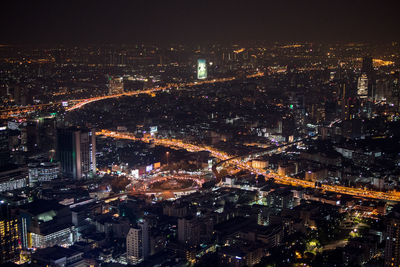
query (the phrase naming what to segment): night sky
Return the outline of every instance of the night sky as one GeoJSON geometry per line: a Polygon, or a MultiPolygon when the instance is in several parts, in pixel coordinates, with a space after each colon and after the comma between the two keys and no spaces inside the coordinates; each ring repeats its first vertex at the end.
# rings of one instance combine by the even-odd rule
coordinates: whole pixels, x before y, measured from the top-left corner
{"type": "Polygon", "coordinates": [[[168,0],[114,1],[71,0],[67,1],[12,0],[1,1],[0,22],[0,43],[82,43],[105,42],[109,43],[155,41],[179,42],[183,41],[220,40],[315,41],[388,41],[400,39],[400,13],[399,4],[394,1],[323,0],[271,1],[245,0],[239,1],[209,0],[188,0],[182,1],[168,0]]]}

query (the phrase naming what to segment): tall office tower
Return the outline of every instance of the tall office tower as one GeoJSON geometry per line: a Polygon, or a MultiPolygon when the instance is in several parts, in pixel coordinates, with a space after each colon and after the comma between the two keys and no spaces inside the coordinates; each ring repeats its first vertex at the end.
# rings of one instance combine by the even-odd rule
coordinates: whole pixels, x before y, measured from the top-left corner
{"type": "Polygon", "coordinates": [[[376,84],[376,78],[375,71],[373,65],[373,61],[372,57],[368,56],[366,56],[363,58],[361,70],[361,75],[365,74],[367,76],[368,80],[367,87],[368,85],[368,94],[367,94],[369,99],[372,100],[375,98],[376,84]]]}
{"type": "Polygon", "coordinates": [[[198,59],[197,64],[197,79],[206,79],[207,77],[207,71],[206,60],[204,59],[198,59]]]}
{"type": "Polygon", "coordinates": [[[57,121],[55,117],[53,118],[40,118],[38,123],[39,125],[39,131],[38,135],[40,148],[43,152],[49,153],[49,158],[51,158],[51,153],[54,153],[56,144],[56,123],[57,121]]]}
{"type": "Polygon", "coordinates": [[[369,84],[367,75],[364,73],[359,77],[357,87],[357,94],[359,98],[364,99],[368,97],[368,84],[369,84]]]}
{"type": "Polygon", "coordinates": [[[343,81],[339,83],[338,88],[339,97],[338,100],[338,106],[340,106],[340,116],[342,120],[350,120],[356,117],[358,110],[359,103],[358,103],[356,95],[357,95],[357,91],[354,89],[357,87],[348,81],[343,81]]]}
{"type": "Polygon", "coordinates": [[[96,144],[95,129],[85,129],[80,131],[80,137],[81,160],[81,168],[82,176],[86,178],[91,177],[96,174],[96,144]]]}
{"type": "Polygon", "coordinates": [[[8,165],[10,159],[9,144],[9,139],[7,126],[0,126],[0,168],[5,166],[8,165]]]}
{"type": "Polygon", "coordinates": [[[397,205],[393,208],[392,212],[388,215],[388,219],[386,229],[386,235],[385,258],[385,266],[400,266],[400,206],[397,205]]]}
{"type": "Polygon", "coordinates": [[[26,145],[27,151],[31,152],[34,151],[38,151],[40,147],[39,132],[39,123],[35,121],[29,121],[26,126],[21,129],[21,131],[25,132],[23,136],[27,137],[26,138],[26,145]]]}
{"type": "Polygon", "coordinates": [[[90,129],[69,128],[65,129],[57,129],[57,158],[60,162],[61,166],[61,174],[66,177],[77,179],[88,178],[92,176],[96,173],[96,150],[95,129],[90,129]]]}
{"type": "Polygon", "coordinates": [[[12,213],[7,203],[0,202],[0,264],[8,262],[14,262],[18,260],[19,254],[19,248],[18,241],[20,237],[19,232],[20,234],[18,220],[16,216],[12,213]]]}
{"type": "Polygon", "coordinates": [[[150,243],[149,228],[148,221],[146,220],[141,220],[138,224],[140,228],[142,231],[142,242],[143,258],[145,259],[149,256],[150,250],[150,243]]]}
{"type": "Polygon", "coordinates": [[[396,72],[393,76],[392,81],[390,85],[392,93],[392,100],[393,104],[397,107],[398,110],[400,107],[400,77],[399,72],[396,72]]]}
{"type": "Polygon", "coordinates": [[[346,120],[348,117],[348,106],[349,90],[347,89],[348,87],[345,82],[339,85],[340,94],[339,92],[340,97],[339,100],[341,108],[341,118],[342,120],[346,120]]]}
{"type": "Polygon", "coordinates": [[[297,68],[295,64],[293,63],[289,63],[287,66],[287,81],[289,81],[291,87],[295,87],[297,86],[298,74],[297,68]]]}
{"type": "Polygon", "coordinates": [[[121,94],[124,92],[124,88],[123,79],[122,77],[109,77],[108,79],[108,83],[109,95],[117,94],[121,94]]]}
{"type": "Polygon", "coordinates": [[[127,255],[127,259],[129,264],[137,264],[144,260],[149,254],[149,235],[148,222],[145,220],[143,220],[138,223],[138,226],[130,229],[126,238],[127,255]]]}

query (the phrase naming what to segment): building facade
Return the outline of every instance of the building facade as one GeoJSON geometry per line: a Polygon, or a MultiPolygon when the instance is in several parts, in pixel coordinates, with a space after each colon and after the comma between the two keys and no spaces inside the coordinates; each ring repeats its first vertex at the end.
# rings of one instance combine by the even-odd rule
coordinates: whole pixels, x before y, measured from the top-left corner
{"type": "Polygon", "coordinates": [[[76,179],[89,178],[96,174],[96,148],[95,129],[90,129],[68,128],[66,129],[58,129],[57,134],[57,157],[61,165],[61,174],[65,177],[76,179]]]}
{"type": "Polygon", "coordinates": [[[149,254],[149,234],[148,221],[144,220],[140,222],[139,221],[138,226],[130,229],[126,238],[127,256],[127,260],[129,264],[137,264],[143,261],[149,254]]]}
{"type": "Polygon", "coordinates": [[[385,266],[400,266],[400,207],[396,206],[393,210],[388,219],[386,227],[386,234],[385,255],[385,266]]]}
{"type": "Polygon", "coordinates": [[[53,162],[43,162],[41,163],[34,163],[28,164],[29,174],[29,183],[31,186],[36,183],[39,182],[46,182],[58,178],[58,177],[60,173],[60,168],[59,163],[53,162]]]}
{"type": "Polygon", "coordinates": [[[11,262],[15,262],[19,257],[19,246],[18,242],[20,237],[20,233],[18,219],[11,211],[7,203],[0,202],[0,264],[11,262]]]}
{"type": "Polygon", "coordinates": [[[9,191],[22,188],[27,186],[28,174],[28,170],[25,168],[12,168],[0,172],[0,192],[9,191]]]}

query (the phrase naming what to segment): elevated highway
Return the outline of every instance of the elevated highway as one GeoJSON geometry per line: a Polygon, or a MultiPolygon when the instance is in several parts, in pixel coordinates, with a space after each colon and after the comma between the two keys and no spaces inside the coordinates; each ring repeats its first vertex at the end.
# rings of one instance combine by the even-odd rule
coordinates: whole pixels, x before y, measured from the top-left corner
{"type": "MultiPolygon", "coordinates": [[[[260,175],[264,175],[266,179],[273,179],[276,183],[307,188],[315,188],[315,182],[281,175],[275,173],[271,170],[266,170],[259,168],[254,168],[241,159],[247,159],[251,156],[255,156],[270,153],[275,150],[279,149],[304,141],[304,139],[277,147],[273,147],[261,152],[257,152],[246,155],[236,156],[225,153],[209,146],[198,145],[185,142],[183,140],[171,139],[160,139],[154,138],[150,139],[142,138],[136,138],[132,135],[128,133],[119,133],[106,130],[97,133],[97,134],[119,139],[126,139],[147,142],[153,141],[156,145],[160,145],[173,148],[182,148],[192,152],[207,151],[211,153],[211,155],[221,160],[222,161],[215,165],[214,170],[216,171],[217,166],[228,162],[240,169],[243,169],[260,175]]],[[[344,194],[359,197],[388,201],[400,202],[400,193],[395,191],[385,192],[359,188],[355,188],[336,185],[328,185],[322,184],[319,189],[340,194],[344,194]]]]}

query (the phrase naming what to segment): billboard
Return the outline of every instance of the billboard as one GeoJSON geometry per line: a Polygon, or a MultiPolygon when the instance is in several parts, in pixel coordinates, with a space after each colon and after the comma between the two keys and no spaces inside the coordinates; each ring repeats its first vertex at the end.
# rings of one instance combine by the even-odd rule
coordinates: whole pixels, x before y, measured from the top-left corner
{"type": "Polygon", "coordinates": [[[16,122],[12,121],[9,121],[8,124],[8,128],[12,130],[20,130],[19,126],[20,128],[21,123],[16,122]]]}
{"type": "Polygon", "coordinates": [[[150,129],[150,133],[156,133],[158,131],[158,127],[156,126],[151,126],[150,129]]]}
{"type": "Polygon", "coordinates": [[[132,170],[131,171],[131,175],[134,177],[132,178],[138,179],[139,177],[139,169],[134,169],[132,170]]]}
{"type": "Polygon", "coordinates": [[[204,59],[198,59],[197,66],[197,78],[200,79],[206,79],[207,77],[207,71],[206,60],[204,59]]]}
{"type": "Polygon", "coordinates": [[[161,163],[159,162],[157,162],[153,164],[154,169],[157,169],[161,167],[161,163]]]}
{"type": "Polygon", "coordinates": [[[153,165],[150,165],[146,166],[146,172],[151,172],[153,169],[153,165]]]}

